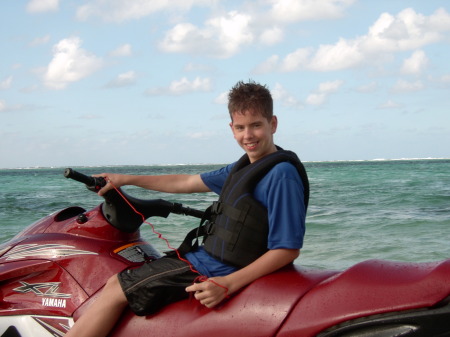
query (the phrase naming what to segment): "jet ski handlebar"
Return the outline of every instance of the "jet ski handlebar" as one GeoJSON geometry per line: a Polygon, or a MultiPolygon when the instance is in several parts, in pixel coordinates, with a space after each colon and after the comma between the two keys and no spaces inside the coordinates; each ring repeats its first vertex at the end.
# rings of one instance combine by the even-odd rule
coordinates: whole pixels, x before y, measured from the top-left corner
{"type": "MultiPolygon", "coordinates": [[[[142,223],[142,217],[148,218],[152,216],[166,217],[171,213],[191,216],[202,219],[205,215],[204,211],[196,210],[178,203],[174,203],[161,199],[143,200],[129,195],[119,188],[119,190],[111,189],[103,195],[105,202],[102,206],[103,213],[110,224],[119,229],[125,232],[133,232],[137,230],[142,223]],[[130,203],[134,208],[133,210],[130,206],[130,203]]],[[[64,170],[64,176],[85,184],[89,190],[96,192],[106,184],[106,180],[102,177],[94,177],[85,175],[70,168],[64,170]]]]}
{"type": "Polygon", "coordinates": [[[64,177],[69,178],[85,184],[87,188],[94,191],[98,191],[99,190],[106,185],[106,180],[102,177],[98,177],[88,176],[74,170],[70,168],[66,168],[64,172],[64,177]]]}

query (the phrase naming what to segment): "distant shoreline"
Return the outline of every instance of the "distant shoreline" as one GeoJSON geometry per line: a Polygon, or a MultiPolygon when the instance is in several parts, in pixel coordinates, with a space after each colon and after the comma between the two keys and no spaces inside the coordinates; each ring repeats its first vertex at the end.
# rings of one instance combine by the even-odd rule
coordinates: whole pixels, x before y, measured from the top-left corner
{"type": "MultiPolygon", "coordinates": [[[[7,168],[9,167],[0,168],[0,170],[26,170],[49,169],[63,169],[67,167],[80,168],[87,168],[130,167],[163,167],[186,166],[215,166],[226,165],[229,163],[188,163],[186,164],[180,163],[176,164],[122,164],[100,165],[79,165],[57,166],[45,166],[15,167],[7,168]]],[[[408,161],[425,161],[450,160],[450,158],[435,158],[429,157],[427,158],[405,158],[387,159],[383,158],[369,159],[365,159],[357,160],[359,159],[349,160],[331,160],[309,161],[302,161],[306,164],[310,163],[312,164],[327,163],[347,163],[370,162],[385,162],[408,161]]]]}

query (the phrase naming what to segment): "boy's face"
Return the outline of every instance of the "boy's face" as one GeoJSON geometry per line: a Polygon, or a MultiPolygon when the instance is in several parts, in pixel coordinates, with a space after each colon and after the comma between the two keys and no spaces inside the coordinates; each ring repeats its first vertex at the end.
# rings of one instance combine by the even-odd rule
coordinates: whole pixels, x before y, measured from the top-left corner
{"type": "Polygon", "coordinates": [[[273,135],[276,131],[277,125],[277,119],[274,115],[270,121],[269,121],[259,113],[253,113],[249,111],[245,111],[244,114],[234,112],[232,115],[232,121],[230,124],[234,137],[240,146],[242,147],[249,157],[251,163],[271,153],[277,151],[273,141],[273,135]]]}

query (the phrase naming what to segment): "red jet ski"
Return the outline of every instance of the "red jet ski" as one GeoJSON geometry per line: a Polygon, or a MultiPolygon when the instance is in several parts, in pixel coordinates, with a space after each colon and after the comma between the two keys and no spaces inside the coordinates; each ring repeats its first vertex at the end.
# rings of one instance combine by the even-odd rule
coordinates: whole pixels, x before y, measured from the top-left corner
{"type": "MultiPolygon", "coordinates": [[[[348,337],[439,336],[450,336],[450,260],[427,263],[405,263],[376,260],[365,261],[343,271],[306,269],[294,264],[257,280],[214,309],[207,309],[192,298],[166,306],[156,314],[145,317],[137,317],[130,311],[126,311],[110,335],[114,337],[220,336],[275,337],[344,336],[348,337]]],[[[141,238],[139,228],[145,217],[166,217],[172,212],[201,218],[203,212],[163,200],[141,200],[128,195],[119,189],[107,192],[104,203],[88,211],[80,207],[71,207],[52,214],[32,224],[8,242],[0,245],[0,337],[37,337],[63,336],[96,297],[110,276],[127,268],[131,268],[161,256],[151,244],[141,238]],[[123,197],[133,206],[134,211],[123,197]]],[[[95,178],[67,169],[64,175],[86,184],[90,190],[98,190],[104,183],[103,178],[95,178]]]]}

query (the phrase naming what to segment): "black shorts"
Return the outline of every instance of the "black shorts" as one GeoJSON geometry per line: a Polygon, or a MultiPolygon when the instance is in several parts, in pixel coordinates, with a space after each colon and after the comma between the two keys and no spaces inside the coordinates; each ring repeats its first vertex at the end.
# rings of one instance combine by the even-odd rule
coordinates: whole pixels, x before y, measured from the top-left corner
{"type": "Polygon", "coordinates": [[[192,284],[199,274],[192,271],[189,265],[185,262],[181,260],[176,256],[165,256],[159,259],[146,263],[138,268],[126,270],[118,274],[118,278],[131,309],[136,315],[143,316],[153,314],[165,305],[187,298],[189,295],[185,290],[186,287],[192,284]]]}

